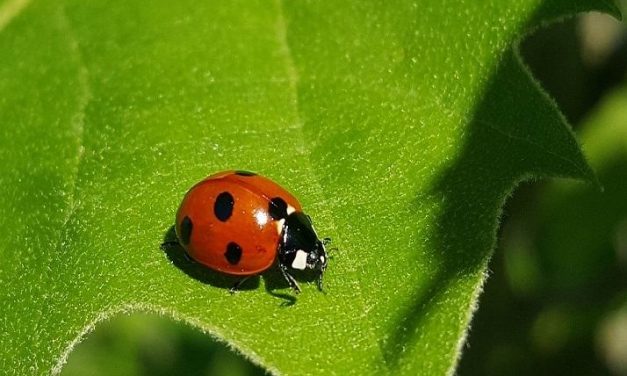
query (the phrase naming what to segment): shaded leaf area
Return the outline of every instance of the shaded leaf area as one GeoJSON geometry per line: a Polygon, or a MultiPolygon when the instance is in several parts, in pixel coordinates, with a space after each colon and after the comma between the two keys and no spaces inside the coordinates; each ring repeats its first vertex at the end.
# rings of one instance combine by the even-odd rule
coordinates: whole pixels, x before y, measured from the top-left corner
{"type": "Polygon", "coordinates": [[[626,371],[624,346],[625,314],[627,285],[625,256],[627,233],[627,91],[623,89],[608,96],[590,118],[584,122],[581,137],[586,153],[604,188],[600,190],[566,181],[557,181],[542,189],[536,206],[526,204],[525,219],[513,214],[506,229],[502,257],[496,258],[495,275],[483,298],[484,304],[475,319],[468,352],[464,356],[460,369],[461,374],[497,375],[515,369],[520,374],[536,373],[549,375],[557,373],[582,374],[622,374],[626,371]]]}
{"type": "Polygon", "coordinates": [[[105,317],[126,310],[156,311],[186,321],[221,338],[270,371],[292,374],[377,374],[394,372],[440,374],[454,369],[494,240],[499,207],[514,183],[525,177],[557,175],[591,179],[592,174],[562,117],[518,62],[511,45],[530,27],[550,16],[586,9],[612,10],[604,1],[552,1],[550,13],[533,1],[467,1],[436,5],[425,2],[364,3],[251,1],[206,3],[34,1],[0,32],[2,139],[2,209],[1,280],[6,286],[0,294],[0,368],[38,374],[59,370],[74,341],[105,317]],[[167,237],[179,199],[190,185],[212,172],[232,168],[255,170],[280,182],[299,197],[322,235],[332,237],[338,250],[327,274],[325,295],[308,282],[296,301],[272,272],[235,297],[225,292],[230,280],[185,263],[180,252],[163,253],[158,245],[167,237]]]}

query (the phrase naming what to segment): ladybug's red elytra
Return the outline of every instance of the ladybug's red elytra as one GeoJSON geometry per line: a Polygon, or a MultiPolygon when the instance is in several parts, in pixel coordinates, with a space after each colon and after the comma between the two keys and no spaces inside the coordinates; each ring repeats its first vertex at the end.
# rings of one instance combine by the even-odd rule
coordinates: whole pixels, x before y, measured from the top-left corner
{"type": "Polygon", "coordinates": [[[192,259],[209,268],[230,275],[245,277],[230,290],[235,290],[248,277],[263,273],[276,263],[284,277],[295,292],[299,294],[300,288],[290,271],[312,269],[318,273],[318,288],[322,291],[322,278],[327,266],[328,257],[325,246],[329,239],[319,239],[313,227],[311,218],[303,212],[300,203],[291,193],[269,179],[248,171],[235,170],[221,172],[210,176],[193,186],[186,194],[177,212],[175,229],[180,244],[192,259]]]}

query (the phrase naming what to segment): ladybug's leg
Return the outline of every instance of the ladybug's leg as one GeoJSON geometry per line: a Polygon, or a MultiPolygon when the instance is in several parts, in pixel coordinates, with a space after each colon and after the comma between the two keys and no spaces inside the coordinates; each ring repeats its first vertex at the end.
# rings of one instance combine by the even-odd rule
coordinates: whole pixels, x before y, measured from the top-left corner
{"type": "Polygon", "coordinates": [[[317,280],[317,288],[318,286],[319,291],[323,292],[323,273],[320,273],[320,274],[317,280]]]}
{"type": "Polygon", "coordinates": [[[290,286],[294,291],[297,294],[301,292],[300,288],[298,284],[292,275],[290,275],[288,271],[286,266],[285,266],[281,264],[279,266],[282,273],[284,277],[287,281],[290,286]]]}
{"type": "Polygon", "coordinates": [[[233,294],[238,291],[241,286],[251,277],[249,276],[242,279],[237,282],[229,289],[229,293],[232,294],[233,294]]]}
{"type": "MultiPolygon", "coordinates": [[[[167,252],[168,251],[177,248],[181,246],[179,242],[176,240],[170,240],[172,241],[167,241],[162,243],[161,245],[161,249],[167,252]]],[[[186,251],[182,252],[183,256],[187,262],[191,263],[196,262],[189,255],[186,251]]]]}

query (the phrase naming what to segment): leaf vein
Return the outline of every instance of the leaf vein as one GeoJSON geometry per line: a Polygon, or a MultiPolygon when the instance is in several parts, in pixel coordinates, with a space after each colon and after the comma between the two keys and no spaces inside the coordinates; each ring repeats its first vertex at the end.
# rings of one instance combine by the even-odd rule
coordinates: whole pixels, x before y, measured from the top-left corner
{"type": "MultiPolygon", "coordinates": [[[[322,198],[324,202],[330,202],[324,188],[316,172],[316,167],[311,158],[310,148],[306,146],[304,130],[304,123],[302,119],[299,100],[299,92],[298,85],[299,77],[296,66],[287,36],[287,25],[285,17],[284,0],[276,0],[277,10],[277,36],[279,45],[284,56],[290,89],[296,117],[296,127],[300,132],[300,149],[305,150],[305,155],[311,168],[315,183],[312,188],[318,192],[318,196],[322,198]]],[[[360,302],[363,309],[365,319],[370,320],[366,313],[369,309],[361,291],[361,279],[356,278],[356,297],[360,302]]],[[[367,324],[367,328],[371,338],[377,338],[376,332],[373,325],[367,324]]],[[[332,216],[328,217],[332,219],[329,227],[337,234],[338,229],[332,216]]],[[[380,348],[375,341],[373,347],[379,351],[378,355],[383,359],[383,355],[380,351],[380,348]]]]}
{"type": "Polygon", "coordinates": [[[477,120],[477,122],[484,125],[488,127],[497,133],[509,139],[522,142],[532,146],[556,158],[568,163],[578,171],[583,176],[587,175],[586,171],[582,168],[574,161],[560,154],[545,148],[539,143],[535,142],[528,138],[514,135],[503,130],[494,124],[488,121],[482,120],[477,120]]]}
{"type": "Polygon", "coordinates": [[[80,96],[77,99],[78,109],[72,119],[72,127],[76,137],[76,156],[72,178],[70,191],[71,193],[68,200],[69,211],[63,221],[62,230],[66,226],[76,209],[77,205],[77,182],[81,166],[84,160],[84,140],[85,118],[85,112],[92,96],[89,79],[89,72],[84,62],[79,43],[66,12],[64,7],[60,5],[59,16],[59,21],[60,27],[66,31],[71,54],[70,58],[77,65],[78,71],[78,78],[80,96]]]}

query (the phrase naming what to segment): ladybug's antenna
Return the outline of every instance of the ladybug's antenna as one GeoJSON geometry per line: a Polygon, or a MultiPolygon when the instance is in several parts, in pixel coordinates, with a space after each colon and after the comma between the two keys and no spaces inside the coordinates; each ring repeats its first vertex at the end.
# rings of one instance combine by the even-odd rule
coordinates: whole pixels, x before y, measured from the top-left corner
{"type": "Polygon", "coordinates": [[[326,237],[322,239],[322,243],[325,248],[326,251],[329,259],[333,259],[333,254],[331,253],[337,253],[338,249],[337,247],[329,248],[330,249],[326,250],[326,246],[332,243],[332,239],[330,237],[326,237]]]}

